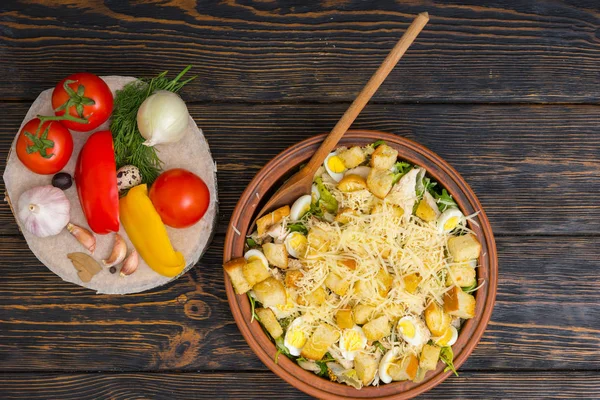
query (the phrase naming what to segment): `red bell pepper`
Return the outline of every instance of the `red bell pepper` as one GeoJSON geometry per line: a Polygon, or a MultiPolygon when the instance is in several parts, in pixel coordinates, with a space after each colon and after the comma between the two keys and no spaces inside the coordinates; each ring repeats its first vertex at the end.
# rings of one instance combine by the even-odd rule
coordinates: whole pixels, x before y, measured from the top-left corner
{"type": "Polygon", "coordinates": [[[117,183],[116,168],[112,135],[110,131],[99,131],[92,134],[84,145],[79,155],[75,171],[75,182],[82,207],[90,228],[97,234],[106,234],[119,231],[119,199],[117,183]]]}

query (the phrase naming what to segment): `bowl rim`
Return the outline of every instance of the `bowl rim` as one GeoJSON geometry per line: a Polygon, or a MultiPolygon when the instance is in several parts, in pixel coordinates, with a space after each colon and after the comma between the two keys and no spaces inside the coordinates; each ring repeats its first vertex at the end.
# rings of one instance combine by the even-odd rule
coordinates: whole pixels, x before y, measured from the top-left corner
{"type": "MultiPolygon", "coordinates": [[[[477,293],[476,317],[467,321],[461,330],[468,330],[469,335],[460,334],[456,345],[459,349],[455,354],[454,363],[457,369],[463,364],[478,344],[490,320],[495,302],[498,277],[498,260],[494,236],[488,219],[476,195],[460,174],[449,164],[437,154],[415,141],[390,133],[373,130],[348,130],[338,146],[360,142],[370,143],[378,139],[384,140],[393,147],[410,154],[408,160],[418,165],[420,160],[430,164],[426,171],[452,194],[462,211],[478,212],[477,225],[469,224],[482,242],[482,253],[480,263],[486,283],[477,293]],[[443,182],[442,176],[450,182],[443,182]]],[[[310,395],[325,399],[369,398],[386,399],[401,399],[412,398],[436,386],[453,373],[444,371],[439,362],[436,371],[428,372],[425,380],[417,384],[410,382],[397,382],[376,387],[368,387],[358,390],[346,385],[328,381],[304,370],[285,356],[279,357],[278,363],[274,362],[275,345],[267,338],[259,324],[250,322],[250,308],[247,296],[235,294],[227,273],[223,272],[229,305],[238,328],[253,351],[269,369],[296,388],[310,395]],[[261,337],[256,336],[260,331],[261,337]]],[[[281,174],[265,186],[272,189],[285,173],[293,169],[287,161],[297,153],[310,151],[314,147],[318,147],[327,134],[321,134],[310,137],[291,146],[281,152],[266,164],[255,176],[241,195],[232,214],[225,238],[223,262],[242,256],[246,233],[249,226],[233,226],[245,217],[251,221],[265,193],[257,193],[256,186],[265,185],[265,178],[277,171],[281,174]]],[[[407,159],[404,154],[398,156],[403,159],[407,159]]]]}

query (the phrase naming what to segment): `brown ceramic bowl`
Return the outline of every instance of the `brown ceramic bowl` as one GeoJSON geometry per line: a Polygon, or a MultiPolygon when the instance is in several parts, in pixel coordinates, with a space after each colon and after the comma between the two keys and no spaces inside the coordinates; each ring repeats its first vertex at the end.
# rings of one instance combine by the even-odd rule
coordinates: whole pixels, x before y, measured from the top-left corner
{"type": "MultiPolygon", "coordinates": [[[[474,223],[469,223],[469,227],[475,232],[482,245],[482,251],[479,261],[478,278],[486,282],[476,293],[476,317],[464,323],[457,342],[453,347],[456,367],[460,367],[477,345],[491,317],[496,295],[498,268],[496,248],[493,234],[487,217],[474,193],[458,172],[436,154],[415,142],[389,133],[361,130],[347,131],[339,146],[366,145],[382,138],[399,152],[399,158],[425,168],[428,174],[452,194],[465,216],[479,211],[474,223]]],[[[407,382],[395,382],[377,387],[367,387],[357,390],[347,385],[331,382],[303,369],[285,356],[278,357],[278,364],[274,361],[277,350],[256,321],[251,323],[251,309],[247,295],[235,295],[227,274],[224,274],[228,300],[235,320],[241,332],[252,349],[267,367],[295,387],[310,395],[323,399],[353,398],[358,399],[408,399],[429,390],[450,376],[452,372],[443,372],[444,366],[440,361],[437,370],[428,372],[424,381],[419,383],[407,382]]],[[[242,195],[233,213],[224,246],[224,262],[243,255],[247,231],[257,211],[284,180],[298,170],[299,166],[308,160],[321,143],[326,135],[319,135],[303,141],[287,149],[278,155],[259,171],[242,195]]]]}

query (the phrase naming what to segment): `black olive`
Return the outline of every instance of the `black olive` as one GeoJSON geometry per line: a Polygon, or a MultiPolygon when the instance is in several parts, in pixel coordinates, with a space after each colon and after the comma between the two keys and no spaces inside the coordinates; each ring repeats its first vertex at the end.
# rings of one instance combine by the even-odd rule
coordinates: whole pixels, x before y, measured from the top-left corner
{"type": "Polygon", "coordinates": [[[66,190],[70,188],[71,187],[73,182],[70,174],[64,172],[60,172],[60,173],[55,174],[52,179],[52,185],[62,190],[66,190]]]}

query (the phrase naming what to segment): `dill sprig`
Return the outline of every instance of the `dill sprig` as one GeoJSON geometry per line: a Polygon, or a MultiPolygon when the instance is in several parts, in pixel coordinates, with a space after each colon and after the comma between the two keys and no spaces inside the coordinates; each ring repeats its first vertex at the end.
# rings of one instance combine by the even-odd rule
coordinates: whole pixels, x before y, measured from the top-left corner
{"type": "Polygon", "coordinates": [[[139,168],[143,183],[151,185],[159,175],[162,168],[162,162],[159,157],[156,149],[142,144],[145,140],[141,135],[137,126],[137,113],[139,108],[145,100],[157,90],[166,90],[176,93],[185,85],[195,78],[195,76],[182,81],[181,78],[191,69],[190,64],[172,80],[166,77],[168,70],[153,78],[136,80],[126,85],[116,93],[110,129],[113,137],[117,168],[127,165],[133,165],[139,168]]]}

